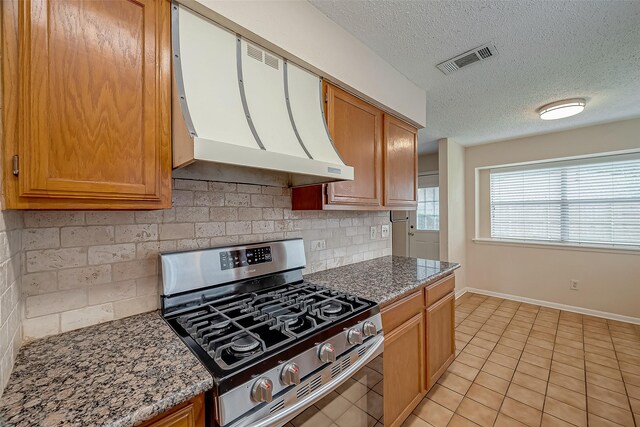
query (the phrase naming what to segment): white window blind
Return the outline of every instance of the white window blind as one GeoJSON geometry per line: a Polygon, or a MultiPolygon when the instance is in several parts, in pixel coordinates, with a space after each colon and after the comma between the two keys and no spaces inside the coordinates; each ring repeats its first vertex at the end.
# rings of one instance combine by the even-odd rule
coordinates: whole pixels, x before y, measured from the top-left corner
{"type": "Polygon", "coordinates": [[[627,155],[613,155],[594,158],[491,169],[490,178],[491,237],[497,239],[528,240],[591,245],[640,246],[640,154],[627,155]]]}

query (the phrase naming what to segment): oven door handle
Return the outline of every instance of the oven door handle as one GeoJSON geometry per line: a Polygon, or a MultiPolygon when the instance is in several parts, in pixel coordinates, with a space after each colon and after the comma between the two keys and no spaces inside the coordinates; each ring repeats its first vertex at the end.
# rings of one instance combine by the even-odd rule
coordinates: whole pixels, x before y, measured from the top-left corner
{"type": "Polygon", "coordinates": [[[280,426],[291,420],[301,412],[312,404],[330,393],[337,387],[343,383],[382,352],[385,337],[381,334],[372,338],[372,343],[368,350],[352,365],[332,380],[323,385],[313,392],[296,402],[292,405],[274,413],[270,416],[260,420],[242,421],[232,425],[232,427],[275,427],[280,426]]]}

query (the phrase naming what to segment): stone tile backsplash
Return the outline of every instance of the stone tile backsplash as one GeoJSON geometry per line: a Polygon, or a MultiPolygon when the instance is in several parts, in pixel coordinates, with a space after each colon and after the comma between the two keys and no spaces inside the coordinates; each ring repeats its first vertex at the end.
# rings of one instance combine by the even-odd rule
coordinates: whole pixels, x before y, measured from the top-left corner
{"type": "Polygon", "coordinates": [[[0,211],[0,394],[9,378],[15,358],[22,341],[22,301],[20,288],[21,266],[21,243],[22,213],[13,211],[0,211]]]}
{"type": "MultiPolygon", "coordinates": [[[[2,277],[9,277],[7,265],[19,265],[22,252],[22,268],[21,289],[24,300],[23,339],[28,340],[157,309],[159,304],[158,253],[162,251],[182,250],[296,237],[304,238],[308,273],[391,254],[391,238],[381,238],[381,225],[389,223],[389,212],[348,212],[292,211],[290,190],[286,188],[189,180],[174,180],[173,209],[157,211],[29,211],[24,213],[24,228],[17,238],[9,231],[0,232],[0,245],[13,238],[18,249],[5,250],[1,259],[2,277]],[[371,239],[370,226],[376,226],[376,237],[371,239]]],[[[2,341],[6,338],[5,327],[14,332],[20,318],[18,304],[10,305],[19,299],[17,284],[20,274],[12,268],[11,284],[2,287],[2,341]]]]}

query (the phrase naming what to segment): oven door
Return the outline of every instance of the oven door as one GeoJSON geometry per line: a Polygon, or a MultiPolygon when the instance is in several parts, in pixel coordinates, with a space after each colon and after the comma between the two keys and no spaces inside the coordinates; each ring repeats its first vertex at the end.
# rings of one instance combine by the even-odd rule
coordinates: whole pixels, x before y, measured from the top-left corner
{"type": "Polygon", "coordinates": [[[383,391],[382,356],[384,341],[384,335],[380,334],[367,340],[364,344],[341,356],[333,363],[301,380],[300,384],[287,390],[274,397],[269,407],[269,413],[252,414],[231,425],[230,427],[280,427],[284,426],[327,427],[335,424],[346,427],[365,427],[372,426],[379,422],[383,424],[383,391]]]}

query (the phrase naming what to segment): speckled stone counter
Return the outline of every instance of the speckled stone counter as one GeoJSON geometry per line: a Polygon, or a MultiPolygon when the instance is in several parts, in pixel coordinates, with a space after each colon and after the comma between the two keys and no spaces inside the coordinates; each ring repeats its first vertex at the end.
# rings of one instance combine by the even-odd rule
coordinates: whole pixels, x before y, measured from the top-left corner
{"type": "Polygon", "coordinates": [[[213,387],[213,378],[164,321],[157,311],[106,323],[38,340],[23,346],[16,360],[12,374],[0,401],[0,425],[21,427],[30,426],[135,426],[213,387]]]}
{"type": "Polygon", "coordinates": [[[461,265],[456,263],[394,256],[387,256],[331,269],[304,276],[306,281],[356,295],[360,297],[384,304],[396,299],[416,288],[432,283],[451,273],[461,265]]]}

